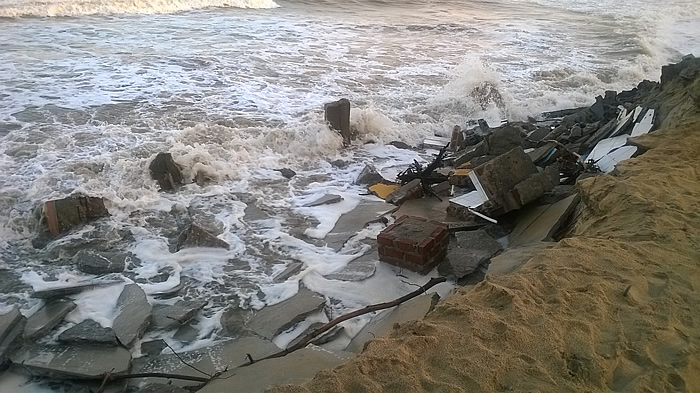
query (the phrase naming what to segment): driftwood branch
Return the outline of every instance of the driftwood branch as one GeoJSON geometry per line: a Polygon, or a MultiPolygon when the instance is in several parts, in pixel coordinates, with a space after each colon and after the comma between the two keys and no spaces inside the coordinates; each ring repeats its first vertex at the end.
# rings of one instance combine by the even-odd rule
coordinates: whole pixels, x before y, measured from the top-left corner
{"type": "MultiPolygon", "coordinates": [[[[313,339],[329,330],[340,323],[364,314],[389,308],[394,307],[418,296],[425,293],[429,289],[438,284],[446,281],[446,277],[432,278],[424,285],[415,291],[389,302],[382,303],[366,306],[365,308],[348,313],[338,317],[308,334],[303,340],[291,347],[258,360],[257,361],[283,357],[290,353],[303,348],[310,343],[313,339]]],[[[255,363],[251,362],[240,367],[243,367],[255,363]]]]}

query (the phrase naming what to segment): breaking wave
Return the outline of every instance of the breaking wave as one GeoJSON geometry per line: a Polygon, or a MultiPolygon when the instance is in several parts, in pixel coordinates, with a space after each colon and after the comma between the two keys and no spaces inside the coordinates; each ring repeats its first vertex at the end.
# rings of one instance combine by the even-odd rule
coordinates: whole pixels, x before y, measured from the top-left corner
{"type": "Polygon", "coordinates": [[[17,3],[13,1],[0,0],[0,17],[46,17],[92,15],[133,14],[164,14],[213,7],[263,9],[280,7],[274,0],[46,0],[42,1],[30,0],[17,3]]]}

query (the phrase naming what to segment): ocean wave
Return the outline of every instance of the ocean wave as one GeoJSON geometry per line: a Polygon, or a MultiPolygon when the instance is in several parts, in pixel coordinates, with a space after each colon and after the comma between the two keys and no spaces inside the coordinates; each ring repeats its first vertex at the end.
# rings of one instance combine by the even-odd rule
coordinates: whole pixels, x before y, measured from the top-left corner
{"type": "Polygon", "coordinates": [[[0,0],[0,17],[12,18],[19,17],[47,17],[93,15],[134,14],[164,14],[212,7],[233,8],[267,9],[280,7],[274,0],[54,0],[38,1],[30,0],[18,3],[0,0]]]}

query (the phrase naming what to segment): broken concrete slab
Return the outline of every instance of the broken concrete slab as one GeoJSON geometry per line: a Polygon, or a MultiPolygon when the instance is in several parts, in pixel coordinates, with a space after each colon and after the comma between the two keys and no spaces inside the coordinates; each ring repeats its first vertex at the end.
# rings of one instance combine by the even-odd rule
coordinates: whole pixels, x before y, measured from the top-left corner
{"type": "Polygon", "coordinates": [[[280,169],[275,169],[275,171],[280,172],[281,175],[287,179],[290,179],[294,177],[297,173],[291,169],[287,168],[282,168],[280,169]]]}
{"type": "Polygon", "coordinates": [[[407,200],[421,198],[423,195],[423,189],[422,184],[420,179],[414,179],[409,182],[398,189],[394,191],[385,198],[386,202],[391,203],[396,205],[400,205],[407,200]]]}
{"type": "Polygon", "coordinates": [[[218,248],[229,249],[230,245],[212,234],[197,224],[191,223],[188,229],[182,232],[178,239],[176,248],[178,251],[184,248],[195,247],[201,247],[218,248]]]}
{"type": "Polygon", "coordinates": [[[432,310],[439,299],[439,295],[435,294],[424,294],[399,305],[394,308],[382,311],[376,315],[358,332],[345,349],[346,351],[360,353],[367,342],[389,332],[394,329],[394,325],[422,319],[426,314],[432,310]]]}
{"type": "Polygon", "coordinates": [[[35,298],[48,299],[52,299],[75,294],[91,289],[99,287],[119,284],[123,284],[125,281],[117,280],[92,280],[90,281],[82,282],[72,285],[56,287],[33,292],[31,296],[35,298]]]}
{"type": "Polygon", "coordinates": [[[546,192],[552,189],[554,186],[559,185],[559,172],[553,165],[547,168],[554,168],[555,173],[552,175],[548,172],[543,172],[532,175],[526,179],[514,186],[511,193],[517,203],[521,206],[526,205],[538,199],[546,192]]]}
{"type": "Polygon", "coordinates": [[[0,361],[6,355],[23,344],[22,343],[22,336],[26,323],[26,319],[20,312],[18,307],[14,306],[10,311],[0,316],[0,361]]]}
{"type": "Polygon", "coordinates": [[[149,169],[151,176],[151,178],[157,181],[161,191],[174,191],[179,185],[183,184],[183,177],[179,166],[173,160],[171,153],[158,153],[149,165],[149,169]]]}
{"type": "Polygon", "coordinates": [[[432,149],[439,150],[443,148],[451,143],[451,138],[440,137],[436,136],[431,136],[424,139],[422,146],[426,149],[432,149]]]}
{"type": "Polygon", "coordinates": [[[207,301],[187,301],[181,300],[170,306],[157,306],[153,308],[151,324],[149,327],[152,330],[169,330],[174,329],[190,321],[203,307],[207,305],[207,301]]]}
{"type": "Polygon", "coordinates": [[[438,267],[438,271],[443,275],[451,275],[458,279],[466,276],[476,271],[479,266],[487,262],[492,257],[503,249],[500,243],[489,235],[483,230],[463,232],[455,232],[455,239],[450,242],[446,258],[438,267]]]}
{"type": "Polygon", "coordinates": [[[336,101],[324,104],[324,118],[329,124],[332,129],[339,131],[345,143],[349,144],[352,138],[350,126],[350,114],[351,104],[349,100],[345,98],[336,101]]]}
{"type": "Polygon", "coordinates": [[[362,200],[354,210],[345,214],[340,217],[331,231],[324,239],[329,247],[339,251],[348,239],[355,235],[367,225],[372,222],[376,222],[380,217],[396,207],[388,205],[383,201],[362,200]]]}
{"type": "Polygon", "coordinates": [[[271,386],[286,384],[301,384],[310,380],[321,370],[333,368],[346,362],[354,356],[348,353],[330,351],[314,345],[310,345],[305,348],[291,353],[283,357],[257,362],[249,366],[224,373],[221,377],[210,382],[201,389],[198,393],[213,393],[237,391],[237,392],[258,393],[264,392],[271,386]]]}
{"type": "Polygon", "coordinates": [[[378,261],[376,255],[376,249],[372,249],[371,251],[353,260],[343,269],[337,272],[325,276],[325,278],[332,280],[351,281],[361,281],[369,278],[374,275],[378,261]]]}
{"type": "Polygon", "coordinates": [[[486,272],[486,276],[500,276],[508,274],[519,269],[532,258],[543,250],[553,247],[556,243],[548,242],[541,242],[537,243],[527,244],[514,248],[509,248],[502,253],[492,258],[486,272]]]}
{"type": "MultiPolygon", "coordinates": [[[[179,356],[169,353],[153,357],[140,358],[133,361],[132,373],[142,373],[155,372],[202,377],[202,374],[186,365],[183,361],[207,373],[212,374],[222,371],[226,368],[233,369],[248,362],[247,357],[248,353],[253,359],[260,359],[279,351],[278,347],[271,342],[254,337],[247,337],[228,341],[192,351],[178,352],[179,356]]],[[[179,380],[170,380],[163,378],[146,378],[145,383],[167,383],[171,381],[174,386],[189,386],[198,385],[198,382],[179,380]]],[[[242,392],[246,391],[235,388],[230,391],[242,392]]],[[[262,379],[269,377],[265,375],[262,379]]]]}
{"type": "Polygon", "coordinates": [[[63,299],[56,300],[47,302],[44,306],[31,316],[28,319],[25,327],[24,334],[25,339],[30,340],[34,340],[43,336],[61,322],[66,315],[76,308],[76,304],[72,301],[63,299]]]}
{"type": "Polygon", "coordinates": [[[83,250],[78,251],[73,258],[79,270],[85,273],[99,275],[111,273],[119,273],[123,271],[126,265],[126,262],[130,255],[127,253],[119,253],[101,252],[93,250],[81,249],[83,250]]]}
{"type": "Polygon", "coordinates": [[[387,183],[387,180],[383,178],[383,177],[373,165],[367,164],[363,169],[356,180],[354,184],[363,185],[372,185],[380,183],[387,183]]]}
{"type": "Polygon", "coordinates": [[[28,370],[34,375],[40,375],[55,378],[84,379],[103,379],[106,372],[115,375],[126,374],[129,370],[131,359],[130,351],[122,347],[84,347],[62,346],[31,346],[24,347],[11,357],[15,370],[20,371],[28,370]]]}
{"type": "Polygon", "coordinates": [[[333,204],[341,202],[344,198],[342,196],[333,194],[328,194],[312,202],[302,205],[305,207],[313,207],[328,204],[333,204]]]}
{"type": "Polygon", "coordinates": [[[269,306],[267,306],[256,312],[246,326],[247,329],[261,336],[270,340],[285,330],[292,327],[303,320],[308,316],[323,309],[326,303],[323,297],[302,286],[296,295],[279,303],[269,306]]]}
{"type": "MultiPolygon", "coordinates": [[[[524,153],[522,147],[517,147],[507,152],[490,161],[475,168],[473,172],[478,177],[478,182],[481,186],[487,198],[502,207],[506,212],[520,208],[522,206],[512,195],[511,190],[519,183],[538,173],[537,169],[528,155],[524,153]]],[[[475,186],[479,187],[475,182],[475,186]]]]}
{"type": "Polygon", "coordinates": [[[494,130],[491,134],[487,136],[484,140],[487,152],[479,155],[487,155],[498,156],[506,153],[517,147],[522,147],[523,141],[520,130],[512,125],[508,124],[494,130]]]}
{"type": "Polygon", "coordinates": [[[61,199],[48,201],[43,204],[43,213],[46,219],[50,233],[55,237],[70,230],[70,229],[109,215],[102,198],[79,195],[74,195],[61,199]]]}
{"type": "Polygon", "coordinates": [[[131,346],[137,338],[141,337],[144,332],[150,323],[152,308],[147,299],[145,293],[138,284],[128,284],[124,288],[117,301],[117,307],[119,310],[119,314],[114,321],[113,325],[113,329],[120,343],[127,347],[131,346]]]}
{"type": "Polygon", "coordinates": [[[392,214],[393,217],[398,218],[405,215],[419,217],[446,223],[452,222],[458,220],[454,217],[448,215],[446,210],[449,205],[449,200],[445,199],[440,201],[435,198],[422,198],[405,201],[399,209],[392,214]]]}
{"type": "Polygon", "coordinates": [[[274,276],[273,282],[278,283],[284,282],[286,281],[300,272],[303,266],[303,262],[292,262],[287,266],[285,270],[274,276]]]}
{"type": "Polygon", "coordinates": [[[552,205],[535,206],[523,212],[519,219],[516,227],[509,236],[509,243],[511,247],[534,243],[538,243],[542,241],[551,241],[554,234],[559,230],[566,220],[576,207],[580,199],[579,194],[574,194],[552,205]]]}
{"type": "Polygon", "coordinates": [[[104,327],[97,322],[91,319],[86,319],[61,333],[58,338],[59,342],[70,345],[88,345],[111,346],[116,346],[120,345],[112,328],[104,327]]]}

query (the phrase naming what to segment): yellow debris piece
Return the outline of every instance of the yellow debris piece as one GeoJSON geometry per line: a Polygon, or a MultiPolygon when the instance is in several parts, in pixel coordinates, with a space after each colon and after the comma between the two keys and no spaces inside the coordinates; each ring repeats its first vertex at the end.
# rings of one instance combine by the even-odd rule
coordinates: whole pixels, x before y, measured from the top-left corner
{"type": "Polygon", "coordinates": [[[453,174],[451,175],[458,176],[468,176],[472,169],[467,168],[464,168],[460,169],[455,169],[453,174]]]}
{"type": "Polygon", "coordinates": [[[467,162],[457,167],[457,169],[471,169],[471,162],[467,162]]]}
{"type": "Polygon", "coordinates": [[[390,185],[379,183],[369,187],[369,190],[380,198],[385,199],[387,196],[400,187],[399,185],[390,185]]]}

